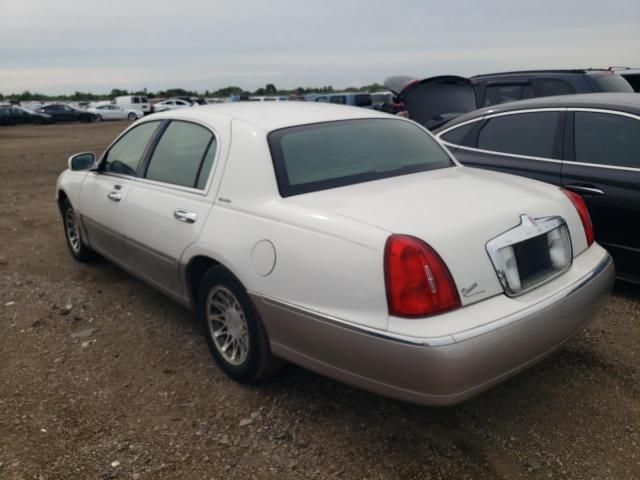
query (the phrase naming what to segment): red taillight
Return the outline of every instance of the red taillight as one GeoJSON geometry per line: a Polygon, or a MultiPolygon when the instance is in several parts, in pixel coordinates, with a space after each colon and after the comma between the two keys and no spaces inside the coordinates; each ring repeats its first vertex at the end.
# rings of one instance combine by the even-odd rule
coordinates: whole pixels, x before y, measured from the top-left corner
{"type": "Polygon", "coordinates": [[[570,200],[576,209],[582,222],[588,246],[589,246],[594,242],[595,236],[592,222],[584,199],[578,194],[568,190],[561,189],[563,192],[570,200]]]}
{"type": "Polygon", "coordinates": [[[456,308],[461,305],[456,286],[448,269],[438,254],[426,243],[414,237],[403,235],[391,235],[386,242],[384,262],[386,287],[389,315],[405,317],[420,317],[432,315],[456,308]]]}

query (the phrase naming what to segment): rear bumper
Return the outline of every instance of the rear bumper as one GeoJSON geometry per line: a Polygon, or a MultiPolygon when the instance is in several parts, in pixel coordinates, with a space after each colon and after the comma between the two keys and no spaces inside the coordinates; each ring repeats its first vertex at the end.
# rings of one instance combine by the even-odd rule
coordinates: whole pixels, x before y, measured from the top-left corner
{"type": "Polygon", "coordinates": [[[343,382],[384,395],[411,402],[430,405],[448,405],[461,402],[503,381],[545,357],[586,326],[593,318],[610,293],[616,273],[610,255],[606,254],[588,274],[531,307],[451,338],[451,342],[435,345],[378,331],[366,330],[255,294],[251,295],[264,321],[269,336],[273,353],[292,362],[343,382]]]}

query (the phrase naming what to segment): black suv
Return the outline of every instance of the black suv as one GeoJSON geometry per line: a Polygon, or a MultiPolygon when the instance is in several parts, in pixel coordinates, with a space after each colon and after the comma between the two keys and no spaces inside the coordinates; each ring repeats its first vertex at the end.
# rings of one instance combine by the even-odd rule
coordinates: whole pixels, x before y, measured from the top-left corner
{"type": "Polygon", "coordinates": [[[632,88],[624,78],[613,70],[581,69],[583,70],[539,70],[486,74],[468,78],[448,75],[428,78],[421,80],[404,76],[390,77],[385,82],[385,86],[395,94],[394,103],[382,106],[381,110],[395,114],[400,112],[431,130],[439,127],[456,117],[480,108],[523,99],[581,93],[614,92],[633,92],[632,88]]]}
{"type": "Polygon", "coordinates": [[[622,76],[611,70],[577,69],[575,70],[539,70],[508,72],[479,75],[469,78],[475,87],[477,106],[479,108],[523,99],[581,93],[610,92],[633,92],[632,88],[622,76]]]}

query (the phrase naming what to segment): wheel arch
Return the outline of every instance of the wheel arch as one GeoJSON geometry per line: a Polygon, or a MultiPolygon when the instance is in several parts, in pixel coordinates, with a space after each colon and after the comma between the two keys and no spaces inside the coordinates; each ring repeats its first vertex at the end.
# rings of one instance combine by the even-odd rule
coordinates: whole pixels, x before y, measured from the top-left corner
{"type": "Polygon", "coordinates": [[[63,189],[59,189],[57,193],[56,198],[57,203],[60,213],[62,213],[63,206],[65,201],[69,201],[68,196],[64,190],[63,189]]]}
{"type": "Polygon", "coordinates": [[[213,267],[222,267],[229,273],[246,289],[245,285],[232,269],[228,268],[225,264],[209,255],[201,254],[197,254],[190,258],[186,265],[184,275],[188,294],[191,305],[195,307],[199,299],[199,291],[201,283],[206,273],[213,267]]]}

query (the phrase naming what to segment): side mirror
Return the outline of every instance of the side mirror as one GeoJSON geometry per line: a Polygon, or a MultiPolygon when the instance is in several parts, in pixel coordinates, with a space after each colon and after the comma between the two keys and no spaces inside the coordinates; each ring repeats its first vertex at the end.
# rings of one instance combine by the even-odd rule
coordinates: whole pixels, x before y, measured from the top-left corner
{"type": "Polygon", "coordinates": [[[73,171],[78,171],[89,170],[95,165],[96,161],[96,155],[92,152],[86,152],[73,155],[68,159],[68,168],[73,171]]]}

